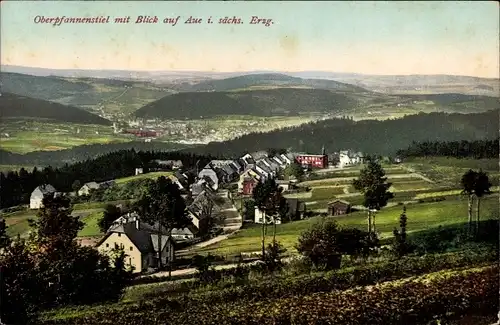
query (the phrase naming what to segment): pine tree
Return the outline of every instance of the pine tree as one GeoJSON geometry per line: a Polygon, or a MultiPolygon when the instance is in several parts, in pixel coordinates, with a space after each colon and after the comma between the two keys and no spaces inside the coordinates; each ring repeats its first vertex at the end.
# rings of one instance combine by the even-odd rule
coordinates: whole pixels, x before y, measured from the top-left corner
{"type": "Polygon", "coordinates": [[[371,233],[374,226],[372,223],[372,210],[378,210],[387,205],[388,200],[394,197],[393,193],[388,191],[392,184],[392,183],[387,182],[387,177],[385,177],[385,171],[377,161],[371,157],[367,157],[367,166],[362,169],[358,178],[353,183],[354,188],[359,191],[364,195],[364,200],[363,204],[368,210],[368,232],[371,233]]]}

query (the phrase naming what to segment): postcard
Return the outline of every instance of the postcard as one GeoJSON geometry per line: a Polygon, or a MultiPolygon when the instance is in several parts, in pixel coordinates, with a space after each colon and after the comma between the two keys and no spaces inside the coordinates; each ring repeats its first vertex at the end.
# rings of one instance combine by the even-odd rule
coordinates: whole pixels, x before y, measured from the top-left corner
{"type": "Polygon", "coordinates": [[[499,198],[500,20],[497,1],[19,1],[1,1],[0,94],[0,324],[114,324],[212,324],[469,325],[499,324],[499,198]]]}

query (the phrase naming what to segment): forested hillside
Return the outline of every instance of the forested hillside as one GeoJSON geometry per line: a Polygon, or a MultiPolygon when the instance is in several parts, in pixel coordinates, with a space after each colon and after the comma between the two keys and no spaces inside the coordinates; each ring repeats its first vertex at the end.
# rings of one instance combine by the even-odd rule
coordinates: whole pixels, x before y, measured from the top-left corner
{"type": "Polygon", "coordinates": [[[27,118],[46,119],[54,121],[74,123],[85,124],[111,125],[112,123],[108,120],[79,108],[73,107],[38,99],[21,96],[6,92],[2,92],[0,99],[0,112],[2,119],[9,118],[27,118]]]}
{"type": "Polygon", "coordinates": [[[328,90],[320,89],[278,88],[277,89],[255,90],[235,92],[189,92],[170,95],[148,104],[134,113],[138,117],[179,118],[195,118],[225,115],[279,116],[288,115],[295,115],[311,113],[342,113],[356,108],[360,102],[357,96],[349,93],[339,93],[328,90]]]}
{"type": "Polygon", "coordinates": [[[19,165],[46,166],[51,165],[55,167],[64,165],[66,163],[76,163],[88,159],[92,159],[98,156],[121,150],[129,150],[133,149],[139,151],[162,151],[166,152],[188,147],[187,145],[175,143],[151,142],[132,141],[124,143],[101,144],[83,145],[74,147],[70,149],[54,151],[36,151],[24,154],[18,154],[10,152],[4,150],[0,150],[0,165],[19,165]]]}
{"type": "Polygon", "coordinates": [[[366,120],[356,122],[346,119],[335,119],[306,124],[296,128],[291,128],[264,133],[255,133],[246,135],[233,140],[220,143],[210,143],[205,146],[189,149],[191,151],[199,153],[227,154],[238,155],[244,152],[250,152],[268,148],[271,144],[274,148],[289,148],[293,150],[313,153],[320,152],[323,145],[331,152],[350,148],[368,153],[387,155],[394,155],[399,149],[408,147],[413,141],[454,141],[467,140],[494,139],[498,137],[499,123],[499,109],[487,112],[474,114],[458,114],[436,113],[411,115],[403,118],[382,121],[366,120]]]}
{"type": "Polygon", "coordinates": [[[486,159],[484,158],[495,159],[499,157],[499,138],[495,140],[488,140],[466,141],[468,140],[446,142],[442,141],[436,141],[414,142],[407,148],[397,152],[397,155],[402,158],[413,157],[442,156],[448,157],[463,158],[486,159]]]}
{"type": "Polygon", "coordinates": [[[288,87],[305,87],[319,89],[326,89],[353,92],[369,92],[366,89],[356,86],[331,80],[319,79],[305,79],[277,73],[263,73],[261,74],[250,74],[228,78],[215,80],[203,81],[193,85],[184,85],[178,89],[180,90],[197,91],[224,91],[249,88],[254,87],[269,87],[273,86],[288,87]]]}
{"type": "Polygon", "coordinates": [[[181,160],[185,168],[189,168],[194,167],[197,161],[203,166],[216,157],[194,155],[185,153],[171,152],[142,151],[128,150],[121,150],[98,157],[94,159],[90,159],[70,165],[66,165],[60,168],[55,168],[49,167],[39,170],[35,168],[32,172],[23,168],[18,172],[0,173],[0,208],[3,208],[29,202],[30,193],[38,186],[42,184],[51,184],[59,191],[72,191],[72,185],[77,180],[82,184],[92,181],[100,182],[117,178],[134,175],[136,167],[147,167],[150,161],[154,159],[164,159],[181,160]]]}

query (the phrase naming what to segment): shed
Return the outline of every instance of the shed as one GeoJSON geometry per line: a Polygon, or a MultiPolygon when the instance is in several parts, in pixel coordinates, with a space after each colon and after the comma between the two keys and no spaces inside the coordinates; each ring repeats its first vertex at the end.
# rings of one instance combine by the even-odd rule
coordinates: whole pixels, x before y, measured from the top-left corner
{"type": "Polygon", "coordinates": [[[333,216],[336,215],[342,215],[349,214],[351,211],[351,205],[349,202],[342,200],[338,199],[328,203],[328,214],[333,216]]]}

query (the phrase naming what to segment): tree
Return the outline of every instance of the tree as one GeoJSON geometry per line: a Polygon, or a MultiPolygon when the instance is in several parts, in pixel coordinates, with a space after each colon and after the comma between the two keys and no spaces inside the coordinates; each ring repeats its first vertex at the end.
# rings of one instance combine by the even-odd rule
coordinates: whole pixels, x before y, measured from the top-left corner
{"type": "Polygon", "coordinates": [[[273,272],[282,268],[283,267],[283,263],[281,259],[282,256],[287,250],[278,242],[274,240],[267,247],[265,256],[263,260],[265,268],[269,272],[273,272]]]}
{"type": "Polygon", "coordinates": [[[373,234],[354,228],[341,228],[335,220],[327,219],[322,221],[314,225],[309,229],[301,233],[296,248],[298,251],[317,267],[336,268],[340,267],[342,255],[360,256],[367,257],[374,248],[378,247],[378,239],[373,234]]]}
{"type": "Polygon", "coordinates": [[[374,223],[372,226],[372,210],[379,210],[386,205],[389,200],[394,197],[393,193],[388,191],[392,184],[387,182],[387,177],[385,177],[385,171],[377,161],[371,157],[367,157],[367,165],[361,170],[360,175],[353,183],[354,188],[359,191],[364,195],[364,200],[363,204],[368,210],[368,232],[371,233],[374,226],[374,223]]]}
{"type": "Polygon", "coordinates": [[[56,251],[63,253],[65,249],[72,245],[79,231],[83,229],[84,223],[77,217],[71,215],[72,209],[69,198],[64,197],[47,197],[42,200],[43,205],[38,212],[36,221],[32,220],[29,221],[30,225],[35,231],[36,243],[45,250],[56,251]]]}
{"type": "Polygon", "coordinates": [[[274,226],[274,233],[273,237],[275,240],[276,228],[276,221],[278,217],[278,212],[282,203],[282,190],[280,189],[274,178],[269,178],[262,183],[258,183],[253,190],[253,200],[256,206],[263,215],[262,226],[262,255],[264,259],[266,253],[265,238],[268,222],[272,219],[274,226]]]}
{"type": "Polygon", "coordinates": [[[401,257],[408,253],[410,249],[410,245],[407,241],[407,234],[406,229],[407,225],[406,206],[404,206],[403,211],[400,216],[400,230],[394,228],[393,232],[394,236],[394,240],[393,249],[397,255],[401,257]]]}
{"type": "MultiPolygon", "coordinates": [[[[186,206],[179,189],[177,185],[170,180],[162,176],[154,182],[149,184],[147,190],[136,203],[136,208],[140,212],[142,220],[149,223],[157,225],[158,233],[158,267],[160,270],[162,266],[161,255],[161,239],[164,229],[170,238],[173,228],[185,228],[190,224],[191,218],[187,215],[186,206]]],[[[169,274],[171,274],[171,262],[168,258],[169,274]]]]}
{"type": "Polygon", "coordinates": [[[471,169],[470,169],[461,177],[462,194],[467,195],[468,199],[468,224],[469,232],[472,228],[472,223],[473,217],[472,213],[473,209],[474,194],[477,175],[477,173],[471,169]]]}
{"type": "Polygon", "coordinates": [[[75,180],[72,184],[71,189],[72,187],[72,190],[76,192],[77,191],[81,188],[81,182],[79,180],[75,180]]]}
{"type": "Polygon", "coordinates": [[[298,162],[294,161],[291,164],[286,167],[284,171],[284,175],[288,178],[294,177],[296,179],[300,181],[303,177],[305,173],[303,168],[298,162]]]}
{"type": "Polygon", "coordinates": [[[252,220],[252,222],[255,218],[255,205],[256,207],[254,200],[250,199],[244,201],[244,205],[243,210],[244,220],[252,220]]]}
{"type": "Polygon", "coordinates": [[[215,257],[209,253],[209,254],[205,256],[201,255],[195,255],[192,259],[192,263],[195,267],[197,270],[200,281],[204,282],[208,282],[212,279],[211,275],[213,272],[213,262],[215,261],[215,257]]]}
{"type": "Polygon", "coordinates": [[[120,208],[115,205],[111,204],[107,204],[105,207],[102,217],[100,218],[98,222],[98,226],[101,232],[102,233],[106,233],[112,223],[122,215],[122,212],[120,208]]]}
{"type": "Polygon", "coordinates": [[[7,324],[26,324],[31,317],[39,309],[41,294],[41,287],[39,279],[39,274],[36,270],[36,263],[27,246],[23,241],[14,241],[12,246],[7,246],[0,256],[0,319],[7,324]]]}
{"type": "Polygon", "coordinates": [[[474,185],[474,192],[477,199],[476,216],[477,220],[476,227],[476,234],[479,230],[480,214],[480,203],[481,199],[483,196],[491,193],[490,188],[492,185],[489,180],[489,178],[487,174],[481,170],[476,174],[476,179],[474,185]]]}
{"type": "Polygon", "coordinates": [[[7,234],[7,227],[5,219],[0,219],[0,249],[1,249],[8,246],[10,243],[10,239],[8,235],[7,234]]]}

